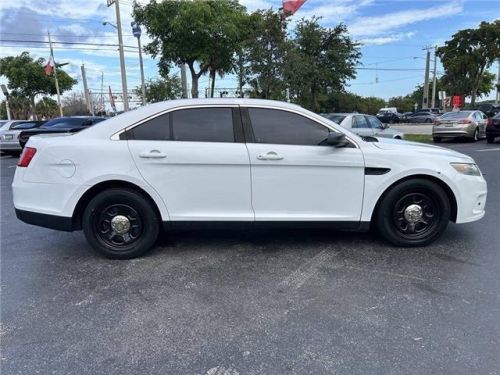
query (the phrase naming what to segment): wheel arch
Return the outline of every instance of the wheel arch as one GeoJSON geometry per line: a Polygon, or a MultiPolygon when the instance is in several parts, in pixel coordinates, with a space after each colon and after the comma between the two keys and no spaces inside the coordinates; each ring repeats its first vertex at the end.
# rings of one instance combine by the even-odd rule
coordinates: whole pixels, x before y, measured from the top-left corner
{"type": "Polygon", "coordinates": [[[76,205],[72,215],[73,229],[78,230],[82,229],[82,215],[85,208],[92,198],[101,192],[113,188],[123,188],[132,190],[143,196],[145,198],[151,203],[156,213],[159,220],[162,220],[161,213],[157,203],[151,196],[151,195],[142,188],[134,183],[122,180],[108,180],[100,182],[86,190],[84,194],[81,196],[76,205]]]}
{"type": "Polygon", "coordinates": [[[371,217],[372,223],[378,210],[380,203],[390,190],[395,186],[403,182],[414,179],[422,179],[430,181],[435,183],[441,187],[444,191],[449,199],[451,211],[450,218],[451,222],[456,222],[457,217],[458,207],[457,201],[454,193],[446,182],[436,177],[430,175],[422,174],[418,174],[416,175],[410,175],[400,179],[394,182],[384,190],[384,192],[380,195],[374,208],[371,217]]]}

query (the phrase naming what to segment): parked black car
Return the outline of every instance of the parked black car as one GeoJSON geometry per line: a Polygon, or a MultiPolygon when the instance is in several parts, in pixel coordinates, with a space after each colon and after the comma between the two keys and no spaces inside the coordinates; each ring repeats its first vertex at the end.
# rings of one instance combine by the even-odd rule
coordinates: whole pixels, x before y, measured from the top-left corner
{"type": "Polygon", "coordinates": [[[401,120],[401,114],[389,111],[379,111],[376,115],[377,119],[383,123],[391,123],[389,124],[395,123],[399,123],[401,120]]]}
{"type": "Polygon", "coordinates": [[[488,123],[486,129],[486,138],[488,143],[494,143],[496,137],[500,137],[500,112],[499,112],[492,118],[488,118],[488,123]]]}
{"type": "Polygon", "coordinates": [[[480,105],[477,109],[481,111],[487,115],[489,117],[493,117],[500,113],[500,105],[488,104],[482,104],[484,105],[480,105]]]}
{"type": "Polygon", "coordinates": [[[22,148],[24,148],[30,137],[34,135],[41,134],[73,133],[80,131],[106,119],[102,117],[80,116],[73,116],[71,117],[60,117],[48,121],[36,129],[22,131],[19,137],[19,142],[22,148]]]}

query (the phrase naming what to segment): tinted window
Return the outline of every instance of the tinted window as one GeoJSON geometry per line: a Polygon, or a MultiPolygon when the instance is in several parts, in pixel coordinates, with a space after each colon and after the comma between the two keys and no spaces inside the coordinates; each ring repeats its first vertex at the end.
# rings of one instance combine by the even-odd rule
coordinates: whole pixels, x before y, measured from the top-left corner
{"type": "Polygon", "coordinates": [[[45,123],[40,127],[43,128],[51,128],[55,126],[58,128],[73,128],[79,126],[81,126],[82,123],[88,119],[86,118],[73,118],[67,117],[69,118],[58,118],[50,120],[45,123]]]}
{"type": "Polygon", "coordinates": [[[194,108],[175,111],[172,114],[172,128],[173,140],[180,141],[213,142],[234,142],[234,136],[232,112],[232,108],[194,108]]]}
{"type": "Polygon", "coordinates": [[[160,140],[158,141],[170,140],[169,120],[170,114],[165,114],[154,118],[132,129],[133,139],[140,140],[160,140]]]}
{"type": "Polygon", "coordinates": [[[319,145],[325,142],[328,137],[329,131],[326,127],[312,120],[297,114],[280,110],[253,108],[248,109],[256,143],[282,144],[295,145],[319,145]]]}
{"type": "Polygon", "coordinates": [[[370,126],[364,116],[353,116],[352,128],[369,128],[370,126]]]}
{"type": "Polygon", "coordinates": [[[10,128],[16,130],[25,129],[29,129],[34,128],[37,124],[37,122],[24,122],[26,123],[17,124],[10,128]]]}
{"type": "Polygon", "coordinates": [[[382,129],[383,127],[382,123],[376,118],[371,116],[367,116],[367,118],[372,128],[378,129],[382,129]]]}
{"type": "Polygon", "coordinates": [[[346,117],[345,115],[331,114],[325,116],[332,121],[338,123],[336,124],[340,124],[346,117]]]}

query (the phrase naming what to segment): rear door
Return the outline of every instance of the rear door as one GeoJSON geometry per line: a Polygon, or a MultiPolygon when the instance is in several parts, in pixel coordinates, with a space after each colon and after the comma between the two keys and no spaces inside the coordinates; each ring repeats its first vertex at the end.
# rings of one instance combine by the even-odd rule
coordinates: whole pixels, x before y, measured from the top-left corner
{"type": "Polygon", "coordinates": [[[479,111],[477,113],[476,111],[476,116],[479,126],[479,133],[481,137],[485,137],[486,135],[486,130],[488,119],[488,118],[483,112],[479,111]]]}
{"type": "Polygon", "coordinates": [[[360,219],[363,198],[364,178],[364,160],[361,150],[353,144],[349,147],[337,148],[325,144],[330,129],[322,124],[299,113],[281,109],[252,107],[243,110],[248,152],[250,157],[252,176],[252,202],[256,221],[325,221],[348,222],[356,226],[360,219]]]}
{"type": "Polygon", "coordinates": [[[374,130],[370,124],[365,117],[366,116],[360,115],[353,115],[352,118],[352,131],[356,133],[357,135],[362,136],[374,136],[374,130]]]}
{"type": "Polygon", "coordinates": [[[230,106],[205,106],[177,109],[149,120],[127,132],[128,144],[136,164],[145,181],[151,185],[164,199],[172,221],[252,221],[254,217],[251,205],[251,193],[250,170],[248,154],[243,138],[239,108],[230,106]]]}

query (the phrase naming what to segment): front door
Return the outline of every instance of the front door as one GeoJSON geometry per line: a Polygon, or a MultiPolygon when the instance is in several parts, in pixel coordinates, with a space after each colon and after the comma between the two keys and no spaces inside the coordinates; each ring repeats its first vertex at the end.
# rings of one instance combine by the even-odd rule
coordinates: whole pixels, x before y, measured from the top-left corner
{"type": "Polygon", "coordinates": [[[172,221],[252,221],[254,217],[251,205],[251,189],[249,160],[246,147],[242,140],[238,140],[238,129],[241,125],[238,107],[206,107],[200,108],[183,108],[154,118],[128,131],[128,143],[135,162],[145,181],[151,185],[163,198],[172,221]]]}
{"type": "Polygon", "coordinates": [[[280,109],[258,108],[249,107],[247,111],[243,108],[247,138],[247,146],[250,158],[252,178],[252,202],[256,221],[323,221],[356,222],[360,220],[362,206],[364,183],[364,160],[361,150],[355,146],[338,148],[326,145],[327,134],[332,130],[316,121],[297,113],[280,109]]]}

